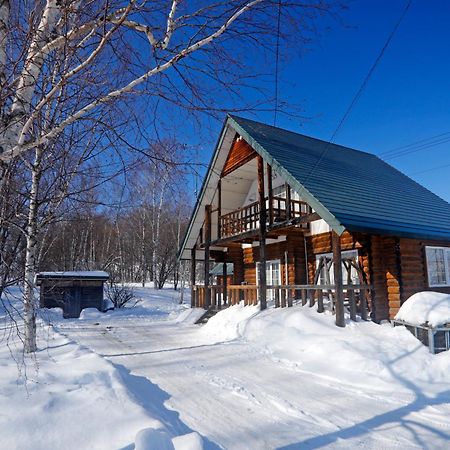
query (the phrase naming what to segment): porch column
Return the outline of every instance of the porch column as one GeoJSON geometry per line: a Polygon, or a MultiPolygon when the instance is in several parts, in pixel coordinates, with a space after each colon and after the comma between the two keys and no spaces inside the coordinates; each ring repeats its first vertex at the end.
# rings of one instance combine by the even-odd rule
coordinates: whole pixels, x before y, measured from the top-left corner
{"type": "Polygon", "coordinates": [[[272,169],[271,167],[268,163],[266,167],[267,171],[267,180],[269,204],[269,212],[268,210],[269,218],[269,226],[273,225],[273,199],[272,178],[272,169]]]}
{"type": "Polygon", "coordinates": [[[335,307],[336,315],[336,325],[340,327],[345,327],[344,310],[344,299],[342,277],[342,266],[341,249],[340,236],[336,232],[332,231],[332,244],[333,254],[334,276],[335,291],[336,303],[335,307]]]}
{"type": "Polygon", "coordinates": [[[207,309],[211,306],[211,292],[209,286],[209,281],[210,277],[209,272],[210,250],[211,232],[211,205],[206,205],[205,208],[204,236],[204,247],[205,251],[204,262],[204,275],[205,291],[204,308],[207,309]]]}
{"type": "Polygon", "coordinates": [[[222,298],[221,302],[219,299],[219,309],[221,309],[222,302],[225,305],[227,301],[227,262],[224,262],[223,265],[223,291],[222,298]]]}
{"type": "Polygon", "coordinates": [[[191,251],[191,308],[195,307],[195,291],[196,271],[196,248],[195,245],[191,251]]]}
{"type": "Polygon", "coordinates": [[[264,164],[263,159],[259,154],[257,158],[258,168],[258,188],[260,212],[259,229],[259,260],[260,264],[259,277],[259,291],[260,309],[262,310],[266,309],[267,305],[266,296],[267,298],[266,268],[266,207],[264,187],[264,164]]]}

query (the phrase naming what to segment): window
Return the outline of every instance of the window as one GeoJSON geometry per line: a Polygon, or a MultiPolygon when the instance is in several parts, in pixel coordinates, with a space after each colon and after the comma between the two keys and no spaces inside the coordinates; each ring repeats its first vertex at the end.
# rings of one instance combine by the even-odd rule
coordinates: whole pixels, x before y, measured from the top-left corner
{"type": "MultiPolygon", "coordinates": [[[[341,257],[347,259],[353,259],[358,262],[358,250],[350,250],[341,252],[341,257]]],[[[326,269],[327,268],[323,267],[320,273],[318,284],[320,285],[324,285],[328,284],[327,279],[326,269]]],[[[356,269],[352,265],[350,274],[352,284],[359,284],[359,277],[356,269]]],[[[322,254],[316,255],[316,269],[318,268],[321,257],[326,257],[327,261],[333,259],[333,253],[322,254]]],[[[343,284],[348,284],[348,273],[343,262],[342,265],[342,280],[343,284]]],[[[334,284],[334,264],[332,264],[329,272],[330,284],[334,284]]]]}
{"type": "MultiPolygon", "coordinates": [[[[280,260],[273,260],[269,261],[266,261],[266,285],[281,285],[280,260]]],[[[274,290],[270,288],[267,292],[267,300],[274,300],[274,290]]],[[[260,263],[258,262],[256,266],[257,270],[256,272],[256,276],[257,286],[259,283],[259,271],[260,263]]]]}
{"type": "Polygon", "coordinates": [[[426,256],[428,275],[428,281],[429,287],[435,287],[450,286],[450,248],[442,247],[426,247],[426,256]]]}

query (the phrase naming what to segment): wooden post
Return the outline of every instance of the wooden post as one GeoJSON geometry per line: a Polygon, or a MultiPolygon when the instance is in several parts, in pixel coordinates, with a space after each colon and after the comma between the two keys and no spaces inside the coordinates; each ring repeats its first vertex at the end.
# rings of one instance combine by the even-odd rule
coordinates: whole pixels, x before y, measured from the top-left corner
{"type": "Polygon", "coordinates": [[[259,260],[260,264],[259,277],[259,291],[260,309],[263,310],[267,308],[267,294],[266,271],[266,208],[264,184],[264,164],[263,159],[259,154],[257,158],[258,166],[258,189],[260,210],[259,225],[259,260]]]}
{"type": "Polygon", "coordinates": [[[223,301],[224,306],[225,305],[227,301],[227,264],[225,261],[223,264],[223,287],[222,302],[219,302],[219,309],[221,309],[221,305],[223,301]]]}
{"type": "Polygon", "coordinates": [[[211,230],[211,205],[205,205],[205,220],[204,229],[205,245],[204,268],[205,292],[204,308],[207,309],[211,306],[211,292],[209,288],[209,277],[210,279],[209,270],[210,252],[211,230]]]}
{"type": "Polygon", "coordinates": [[[303,306],[305,306],[307,303],[307,291],[306,289],[302,289],[301,291],[302,305],[303,306]]]}
{"type": "Polygon", "coordinates": [[[337,233],[333,231],[332,234],[333,263],[334,267],[334,279],[335,291],[336,307],[335,305],[336,313],[336,325],[340,327],[345,327],[344,308],[344,299],[342,277],[342,267],[341,248],[340,237],[337,233]]]}
{"type": "Polygon", "coordinates": [[[218,196],[217,215],[217,239],[221,239],[221,208],[222,200],[221,183],[221,179],[219,179],[217,188],[218,190],[218,196]]]}
{"type": "Polygon", "coordinates": [[[195,307],[196,306],[195,301],[195,290],[196,272],[196,247],[194,246],[191,251],[191,308],[195,307]]]}
{"type": "Polygon", "coordinates": [[[290,220],[291,218],[292,213],[291,210],[291,189],[288,183],[285,184],[286,198],[286,220],[290,220]]]}
{"type": "Polygon", "coordinates": [[[277,288],[275,288],[274,291],[275,304],[275,308],[281,307],[280,306],[280,290],[277,288]]]}
{"type": "Polygon", "coordinates": [[[272,178],[272,169],[271,167],[268,163],[266,167],[267,169],[267,179],[269,206],[269,212],[268,210],[269,218],[269,226],[273,225],[273,199],[272,178]]]}
{"type": "Polygon", "coordinates": [[[317,312],[319,313],[323,313],[324,311],[323,295],[323,291],[322,290],[318,290],[318,307],[317,312]]]}

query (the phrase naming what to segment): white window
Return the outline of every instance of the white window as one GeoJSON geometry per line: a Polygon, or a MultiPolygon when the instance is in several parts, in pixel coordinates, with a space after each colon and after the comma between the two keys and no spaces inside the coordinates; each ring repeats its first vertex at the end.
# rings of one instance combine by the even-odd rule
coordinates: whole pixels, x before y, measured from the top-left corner
{"type": "MultiPolygon", "coordinates": [[[[281,276],[280,269],[281,265],[280,260],[271,260],[266,262],[266,285],[281,285],[281,276]]],[[[267,300],[274,300],[274,290],[270,288],[267,292],[267,300]]],[[[259,285],[259,273],[260,263],[258,262],[256,266],[257,271],[256,272],[256,277],[257,285],[259,285]]]]}
{"type": "Polygon", "coordinates": [[[450,248],[446,247],[426,247],[426,255],[428,275],[428,281],[429,287],[441,287],[450,285],[450,248]]]}
{"type": "MultiPolygon", "coordinates": [[[[358,250],[350,250],[341,252],[341,257],[347,259],[352,259],[358,264],[358,250]]],[[[351,279],[352,284],[358,284],[360,283],[358,274],[356,269],[352,266],[350,271],[351,279]]],[[[322,257],[326,257],[328,262],[333,259],[333,253],[327,253],[323,254],[316,255],[316,270],[319,266],[319,262],[322,257]]],[[[318,284],[323,285],[327,284],[327,278],[326,269],[327,268],[323,267],[320,273],[318,284]]],[[[342,263],[342,280],[343,284],[348,284],[348,272],[343,261],[342,263]]],[[[329,271],[329,283],[334,285],[334,264],[331,264],[329,271]]]]}

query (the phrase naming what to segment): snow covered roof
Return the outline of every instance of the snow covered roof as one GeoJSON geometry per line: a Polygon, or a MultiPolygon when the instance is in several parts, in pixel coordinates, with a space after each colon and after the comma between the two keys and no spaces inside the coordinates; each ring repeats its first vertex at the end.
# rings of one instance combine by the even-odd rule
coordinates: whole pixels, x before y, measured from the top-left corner
{"type": "Polygon", "coordinates": [[[105,281],[109,279],[109,273],[102,271],[49,271],[47,272],[40,272],[36,274],[35,281],[36,284],[39,285],[41,280],[46,279],[65,279],[88,280],[101,280],[105,281]]]}
{"type": "Polygon", "coordinates": [[[402,321],[415,326],[426,325],[433,327],[438,327],[450,323],[450,295],[436,292],[420,292],[413,295],[407,300],[403,304],[394,319],[397,320],[402,321]]]}

